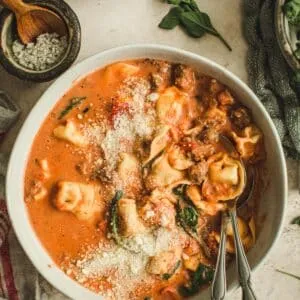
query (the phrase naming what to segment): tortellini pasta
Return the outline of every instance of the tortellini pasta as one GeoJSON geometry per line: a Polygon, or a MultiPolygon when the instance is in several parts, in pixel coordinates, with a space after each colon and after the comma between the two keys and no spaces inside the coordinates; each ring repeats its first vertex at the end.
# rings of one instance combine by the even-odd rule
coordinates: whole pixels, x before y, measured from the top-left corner
{"type": "Polygon", "coordinates": [[[139,217],[137,211],[136,203],[134,199],[124,198],[123,198],[118,202],[119,213],[122,223],[122,235],[125,237],[130,237],[139,234],[146,232],[146,228],[139,217]]]}
{"type": "Polygon", "coordinates": [[[165,187],[178,181],[183,180],[185,175],[183,171],[180,171],[175,169],[170,166],[167,153],[165,153],[156,159],[152,165],[151,172],[147,177],[145,181],[146,183],[147,188],[152,190],[158,187],[165,187]]]}
{"type": "Polygon", "coordinates": [[[174,272],[175,267],[181,259],[181,257],[182,249],[178,247],[173,250],[160,252],[160,253],[155,256],[151,258],[147,266],[147,271],[151,274],[158,275],[169,274],[173,272],[174,272]]]}
{"type": "Polygon", "coordinates": [[[189,185],[186,190],[186,194],[196,207],[204,213],[208,215],[214,216],[215,215],[220,211],[225,209],[227,207],[222,203],[218,203],[206,201],[202,199],[200,187],[196,185],[189,185]]]}
{"type": "Polygon", "coordinates": [[[115,82],[123,79],[127,77],[127,76],[131,76],[135,74],[139,71],[139,67],[128,63],[123,62],[119,62],[114,64],[107,67],[106,67],[103,78],[101,78],[104,85],[111,85],[115,84],[115,82]]]}
{"type": "Polygon", "coordinates": [[[157,189],[152,192],[150,196],[146,196],[143,200],[146,202],[140,211],[140,214],[146,223],[151,226],[159,226],[169,228],[174,228],[175,226],[176,213],[174,205],[174,201],[176,201],[172,195],[161,191],[157,189]]]}
{"type": "Polygon", "coordinates": [[[144,162],[143,164],[144,166],[156,157],[159,153],[165,149],[170,139],[169,134],[170,127],[168,126],[162,126],[157,133],[157,134],[154,138],[151,144],[149,157],[144,162]]]}
{"type": "Polygon", "coordinates": [[[57,185],[57,192],[54,199],[54,204],[59,211],[64,211],[73,213],[79,220],[93,220],[96,215],[100,216],[103,212],[104,208],[104,203],[101,197],[100,192],[100,187],[92,184],[87,184],[75,182],[65,181],[59,181],[57,185]]]}
{"type": "MultiPolygon", "coordinates": [[[[247,250],[255,243],[255,239],[256,239],[254,218],[252,217],[249,222],[250,223],[246,223],[242,218],[238,217],[237,220],[238,229],[240,237],[241,237],[242,243],[246,250],[247,250]]],[[[227,233],[226,250],[230,253],[235,253],[234,240],[234,236],[233,229],[231,223],[229,223],[227,229],[227,233]]],[[[220,235],[219,233],[215,233],[215,237],[218,243],[220,242],[220,235]]]]}
{"type": "Polygon", "coordinates": [[[60,139],[62,139],[73,144],[77,146],[85,146],[88,144],[87,140],[83,134],[77,129],[75,123],[71,121],[67,121],[65,125],[60,125],[55,128],[53,132],[54,136],[60,139]]]}
{"type": "Polygon", "coordinates": [[[156,104],[156,109],[158,118],[162,124],[165,124],[171,126],[177,126],[182,129],[186,129],[190,121],[188,117],[189,115],[189,96],[175,87],[174,86],[166,89],[160,96],[156,104]]]}
{"type": "Polygon", "coordinates": [[[186,157],[183,150],[177,145],[172,145],[168,151],[168,155],[169,163],[174,169],[179,170],[185,170],[192,166],[194,163],[194,162],[186,157]]]}
{"type": "Polygon", "coordinates": [[[214,201],[223,201],[233,199],[240,195],[243,191],[245,183],[245,172],[244,168],[239,160],[234,159],[227,154],[219,152],[221,153],[216,154],[209,158],[208,163],[208,178],[204,182],[202,188],[202,193],[207,200],[214,201]]]}
{"type": "Polygon", "coordinates": [[[259,144],[262,139],[262,134],[260,130],[256,127],[253,125],[245,128],[242,132],[240,136],[239,136],[234,132],[231,133],[232,137],[236,143],[236,147],[242,158],[247,159],[249,159],[256,155],[257,153],[262,151],[260,150],[259,144]]]}
{"type": "Polygon", "coordinates": [[[127,196],[137,195],[136,194],[140,191],[142,186],[141,179],[141,170],[139,161],[136,158],[133,154],[124,153],[120,153],[120,162],[117,171],[119,180],[123,190],[127,196]]]}

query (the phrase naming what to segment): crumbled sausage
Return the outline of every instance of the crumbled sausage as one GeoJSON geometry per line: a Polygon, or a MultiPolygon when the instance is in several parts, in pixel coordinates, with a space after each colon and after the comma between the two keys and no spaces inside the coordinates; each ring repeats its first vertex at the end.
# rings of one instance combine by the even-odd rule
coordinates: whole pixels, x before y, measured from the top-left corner
{"type": "Polygon", "coordinates": [[[196,82],[195,78],[195,74],[192,68],[186,66],[181,64],[177,64],[174,68],[174,80],[175,86],[176,86],[186,92],[191,93],[195,90],[195,86],[196,82]]]}
{"type": "Polygon", "coordinates": [[[245,127],[249,126],[252,121],[252,119],[249,110],[245,107],[239,107],[231,113],[231,119],[233,123],[236,127],[240,129],[244,129],[245,127]]]}
{"type": "Polygon", "coordinates": [[[191,180],[198,184],[201,184],[205,179],[208,171],[208,167],[207,162],[203,160],[196,164],[192,166],[189,170],[189,175],[191,179],[191,180]]]}
{"type": "Polygon", "coordinates": [[[227,89],[223,91],[218,94],[218,102],[222,105],[232,105],[234,103],[234,99],[230,92],[227,89]]]}
{"type": "Polygon", "coordinates": [[[209,87],[209,92],[214,95],[216,95],[222,91],[224,90],[224,85],[219,82],[215,79],[211,79],[209,87]]]}
{"type": "Polygon", "coordinates": [[[198,145],[193,147],[192,151],[191,149],[193,161],[194,160],[198,162],[214,154],[215,154],[215,148],[210,144],[198,143],[198,145]]]}
{"type": "Polygon", "coordinates": [[[205,144],[209,144],[218,142],[219,138],[219,135],[217,131],[212,128],[211,128],[207,127],[209,128],[204,128],[197,136],[198,139],[205,144]]]}
{"type": "Polygon", "coordinates": [[[171,66],[168,62],[158,61],[152,64],[155,66],[156,71],[149,74],[149,80],[152,92],[153,91],[159,91],[163,89],[168,85],[170,84],[171,76],[171,66]]]}
{"type": "Polygon", "coordinates": [[[218,243],[215,236],[217,232],[213,231],[209,233],[207,238],[206,243],[210,251],[211,256],[216,257],[218,253],[218,247],[219,249],[218,243]]]}

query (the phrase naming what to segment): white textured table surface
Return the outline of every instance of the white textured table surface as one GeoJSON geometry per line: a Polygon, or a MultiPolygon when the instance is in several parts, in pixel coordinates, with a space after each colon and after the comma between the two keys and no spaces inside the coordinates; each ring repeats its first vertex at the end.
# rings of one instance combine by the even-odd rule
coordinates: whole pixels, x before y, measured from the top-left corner
{"type": "MultiPolygon", "coordinates": [[[[229,52],[217,39],[211,36],[206,36],[198,40],[187,37],[182,30],[165,31],[158,28],[157,24],[170,8],[161,0],[69,0],[68,2],[78,15],[82,26],[82,46],[79,56],[78,61],[106,49],[121,45],[137,43],[156,43],[165,44],[191,51],[209,58],[224,66],[247,82],[247,74],[245,64],[247,46],[242,34],[241,26],[242,20],[241,6],[242,0],[199,0],[200,8],[208,13],[216,27],[222,33],[231,44],[233,51],[229,52]]],[[[283,300],[300,300],[300,281],[276,272],[276,268],[287,271],[300,276],[300,228],[296,225],[289,225],[292,218],[300,214],[300,198],[297,188],[297,162],[288,161],[289,185],[289,197],[284,232],[271,254],[265,262],[254,274],[254,283],[259,299],[283,300]]],[[[7,91],[22,109],[22,115],[18,122],[12,129],[1,146],[0,150],[10,152],[16,136],[26,116],[40,96],[50,83],[39,84],[24,82],[7,74],[0,66],[0,89],[7,91]]],[[[238,291],[228,297],[233,300],[241,299],[238,291]]]]}

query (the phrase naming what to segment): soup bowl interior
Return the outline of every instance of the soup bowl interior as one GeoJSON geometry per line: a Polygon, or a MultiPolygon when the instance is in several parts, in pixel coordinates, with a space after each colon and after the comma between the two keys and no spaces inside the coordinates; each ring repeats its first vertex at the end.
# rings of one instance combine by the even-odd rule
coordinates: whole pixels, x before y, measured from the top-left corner
{"type": "MultiPolygon", "coordinates": [[[[228,86],[235,94],[241,102],[251,110],[256,124],[261,128],[264,134],[267,154],[266,168],[268,174],[277,174],[271,178],[266,175],[267,186],[261,197],[258,212],[258,219],[263,220],[254,246],[248,253],[249,262],[252,269],[258,266],[269,252],[279,236],[282,226],[287,194],[287,179],[285,161],[280,141],[275,128],[269,116],[260,102],[251,90],[238,78],[224,68],[203,57],[177,49],[159,45],[132,45],[106,51],[91,57],[73,67],[54,82],[41,97],[29,115],[20,132],[12,151],[7,174],[6,190],[8,209],[14,230],[23,248],[34,265],[43,276],[54,286],[72,299],[99,299],[99,296],[83,287],[63,273],[53,262],[36,235],[31,225],[24,200],[24,177],[27,160],[34,138],[47,115],[61,97],[73,84],[77,80],[96,69],[117,61],[138,58],[145,58],[162,59],[174,62],[182,63],[193,66],[198,72],[211,76],[228,86]]],[[[234,262],[228,267],[228,289],[233,290],[237,285],[237,279],[234,262]]],[[[208,289],[202,292],[204,298],[210,294],[208,289]]]]}

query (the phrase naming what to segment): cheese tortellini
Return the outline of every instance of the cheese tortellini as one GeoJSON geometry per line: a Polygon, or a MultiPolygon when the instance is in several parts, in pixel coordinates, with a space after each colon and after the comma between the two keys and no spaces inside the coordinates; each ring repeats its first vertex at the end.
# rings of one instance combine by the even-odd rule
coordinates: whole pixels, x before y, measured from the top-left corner
{"type": "Polygon", "coordinates": [[[152,160],[162,151],[166,148],[170,139],[169,133],[170,127],[168,126],[163,126],[158,130],[157,134],[154,138],[151,144],[149,157],[144,162],[143,164],[144,166],[152,160]]]}
{"type": "Polygon", "coordinates": [[[60,139],[62,139],[73,144],[77,146],[85,146],[89,143],[88,142],[84,135],[78,130],[74,122],[72,121],[67,121],[65,125],[60,125],[55,128],[53,132],[54,136],[60,139]]]}
{"type": "Polygon", "coordinates": [[[182,249],[178,247],[173,250],[165,251],[164,251],[151,258],[147,266],[147,271],[151,274],[158,275],[169,274],[175,271],[176,273],[176,266],[179,262],[180,264],[182,249]]]}
{"type": "Polygon", "coordinates": [[[124,198],[122,198],[119,202],[118,206],[119,208],[119,215],[122,221],[122,235],[125,237],[129,237],[146,232],[146,228],[139,217],[137,211],[136,203],[134,199],[124,198]]]}
{"type": "Polygon", "coordinates": [[[102,198],[100,194],[100,187],[92,184],[87,184],[75,182],[63,181],[59,181],[57,185],[57,192],[54,199],[54,204],[59,211],[64,211],[73,213],[79,220],[93,220],[96,215],[100,216],[103,212],[104,208],[104,203],[102,198]]]}
{"type": "Polygon", "coordinates": [[[120,163],[119,163],[117,171],[119,180],[123,190],[125,194],[129,196],[137,194],[141,189],[142,185],[141,180],[141,171],[140,164],[136,157],[132,154],[125,153],[121,153],[120,156],[120,163]]]}
{"type": "Polygon", "coordinates": [[[262,139],[262,135],[261,131],[255,126],[253,125],[245,128],[242,132],[240,136],[239,136],[234,132],[231,133],[232,137],[234,140],[236,144],[237,149],[243,159],[249,159],[255,156],[259,153],[261,152],[260,145],[259,145],[262,139]]]}
{"type": "Polygon", "coordinates": [[[233,199],[240,195],[243,191],[245,184],[245,171],[240,161],[229,156],[228,154],[221,152],[210,157],[208,161],[209,168],[208,169],[208,178],[204,181],[202,189],[202,193],[207,200],[214,201],[224,201],[233,199]]]}
{"type": "Polygon", "coordinates": [[[175,169],[170,166],[168,157],[168,153],[163,153],[160,157],[156,159],[152,165],[151,172],[146,179],[145,182],[148,189],[152,190],[158,187],[165,187],[176,182],[184,179],[185,175],[183,171],[180,171],[175,169]]]}
{"type": "Polygon", "coordinates": [[[186,129],[190,121],[188,117],[189,115],[189,96],[183,92],[181,92],[178,88],[174,87],[167,88],[160,96],[156,104],[156,109],[158,118],[162,124],[165,124],[171,126],[177,126],[182,129],[186,129]]]}
{"type": "MultiPolygon", "coordinates": [[[[240,237],[241,237],[242,243],[246,250],[248,250],[255,242],[256,236],[255,231],[255,227],[254,218],[252,217],[249,222],[249,223],[245,222],[242,218],[238,217],[237,220],[238,229],[240,237]]],[[[235,253],[234,240],[234,236],[233,229],[231,223],[229,223],[227,229],[227,233],[226,250],[230,253],[235,253]]],[[[215,237],[218,243],[220,242],[220,235],[219,233],[215,233],[215,237]]]]}

